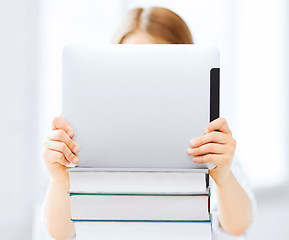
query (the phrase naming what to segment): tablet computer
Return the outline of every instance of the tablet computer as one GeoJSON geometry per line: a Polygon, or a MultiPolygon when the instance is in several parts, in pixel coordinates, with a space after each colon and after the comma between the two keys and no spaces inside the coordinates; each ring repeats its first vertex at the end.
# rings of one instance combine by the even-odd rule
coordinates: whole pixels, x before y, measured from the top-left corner
{"type": "Polygon", "coordinates": [[[192,157],[187,155],[186,150],[188,148],[190,139],[203,135],[204,129],[209,122],[219,117],[219,52],[216,47],[190,44],[150,44],[120,45],[109,44],[107,45],[88,46],[70,45],[65,47],[63,51],[62,108],[62,115],[75,131],[74,140],[81,148],[78,154],[80,161],[77,167],[118,168],[163,168],[176,169],[207,168],[215,166],[211,164],[197,164],[192,161],[192,157]]]}

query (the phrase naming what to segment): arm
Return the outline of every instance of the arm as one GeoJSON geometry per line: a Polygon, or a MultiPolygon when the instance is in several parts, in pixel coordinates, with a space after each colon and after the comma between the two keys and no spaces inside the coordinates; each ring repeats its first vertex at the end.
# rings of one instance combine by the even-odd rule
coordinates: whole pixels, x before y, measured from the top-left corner
{"type": "Polygon", "coordinates": [[[70,199],[68,192],[70,187],[69,174],[65,171],[69,168],[66,166],[72,163],[76,164],[79,160],[75,154],[80,149],[72,139],[73,135],[73,132],[71,128],[63,118],[55,117],[52,124],[52,129],[47,140],[44,145],[43,157],[50,176],[50,184],[48,189],[44,207],[44,216],[45,224],[49,234],[54,238],[58,240],[69,239],[75,235],[75,229],[74,225],[70,219],[71,218],[70,199]]]}
{"type": "Polygon", "coordinates": [[[231,170],[227,180],[227,184],[221,185],[217,185],[218,209],[218,215],[222,228],[226,231],[230,233],[235,235],[239,235],[246,231],[250,225],[252,217],[252,211],[251,202],[247,194],[236,179],[231,170]]]}
{"type": "Polygon", "coordinates": [[[69,179],[64,179],[60,182],[53,179],[51,179],[50,184],[48,189],[45,203],[44,214],[45,223],[49,234],[54,238],[58,240],[63,239],[68,239],[74,236],[75,232],[74,225],[70,219],[71,217],[70,202],[70,198],[67,192],[69,189],[69,179]]]}
{"type": "Polygon", "coordinates": [[[236,146],[236,142],[234,139],[225,119],[220,118],[210,122],[205,131],[204,136],[190,140],[190,146],[187,150],[187,153],[193,157],[193,161],[199,163],[206,163],[210,162],[215,164],[216,168],[209,170],[210,175],[214,180],[217,186],[218,208],[218,218],[223,229],[229,233],[235,235],[240,235],[245,232],[251,223],[252,215],[252,209],[251,202],[247,194],[236,179],[231,169],[232,162],[236,146]]]}

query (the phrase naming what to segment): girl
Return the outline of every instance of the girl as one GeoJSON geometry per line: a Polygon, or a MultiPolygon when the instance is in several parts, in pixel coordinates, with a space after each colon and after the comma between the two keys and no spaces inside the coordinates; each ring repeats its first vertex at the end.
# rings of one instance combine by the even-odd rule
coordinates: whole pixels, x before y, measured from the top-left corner
{"type": "MultiPolygon", "coordinates": [[[[239,166],[237,160],[234,155],[236,144],[231,131],[225,119],[219,118],[208,124],[204,131],[204,135],[191,140],[188,144],[187,154],[193,156],[193,161],[197,163],[214,163],[217,167],[210,170],[209,173],[215,183],[212,187],[213,223],[213,233],[214,239],[222,239],[237,238],[243,235],[251,224],[255,202],[253,195],[246,181],[246,177],[239,166]],[[216,194],[217,199],[213,199],[216,194]]],[[[76,156],[80,148],[73,140],[73,130],[62,117],[55,117],[52,123],[52,129],[44,145],[43,157],[51,178],[44,208],[44,217],[46,228],[51,236],[56,239],[69,239],[75,235],[75,229],[74,225],[71,221],[70,198],[67,192],[69,189],[69,176],[66,171],[70,163],[76,164],[81,160],[76,156]]],[[[146,9],[140,8],[132,10],[126,15],[114,37],[113,43],[118,44],[193,44],[192,36],[185,22],[176,14],[168,9],[156,7],[146,9]]]]}

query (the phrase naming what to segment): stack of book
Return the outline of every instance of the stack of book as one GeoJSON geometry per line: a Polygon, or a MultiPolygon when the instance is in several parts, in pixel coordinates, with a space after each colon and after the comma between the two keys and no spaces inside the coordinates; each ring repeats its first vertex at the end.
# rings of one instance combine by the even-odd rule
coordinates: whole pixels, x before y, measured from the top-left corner
{"type": "Polygon", "coordinates": [[[92,239],[111,240],[117,239],[134,240],[142,240],[146,239],[155,240],[167,239],[198,240],[207,240],[211,239],[210,193],[208,171],[207,169],[163,169],[103,168],[80,168],[76,167],[68,170],[70,177],[70,188],[72,219],[76,227],[76,236],[78,240],[88,240],[92,239]]]}

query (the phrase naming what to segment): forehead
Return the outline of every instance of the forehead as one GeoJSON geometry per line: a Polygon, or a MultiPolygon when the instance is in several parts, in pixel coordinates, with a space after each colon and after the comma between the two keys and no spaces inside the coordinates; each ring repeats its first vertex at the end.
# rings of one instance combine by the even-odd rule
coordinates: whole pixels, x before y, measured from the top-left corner
{"type": "Polygon", "coordinates": [[[126,36],[122,42],[124,44],[165,44],[170,43],[161,39],[153,37],[147,33],[142,31],[137,31],[133,33],[126,36]]]}

